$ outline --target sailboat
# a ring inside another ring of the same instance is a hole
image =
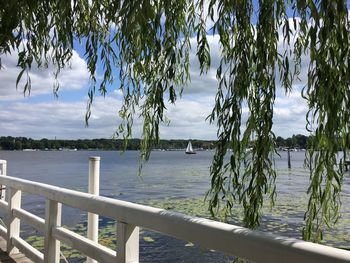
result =
[[[191,141],[189,141],[185,152],[187,154],[195,154],[197,153],[193,150],[192,146]]]

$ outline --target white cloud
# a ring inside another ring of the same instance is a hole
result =
[[[0,110],[0,123],[2,123],[2,135],[23,136],[38,138],[70,138],[74,139],[81,138],[108,138],[112,136],[120,122],[118,112],[122,103],[120,95],[115,93],[105,97],[96,97],[93,105],[91,118],[89,127],[85,127],[84,119],[86,106],[86,101],[66,102],[58,100],[38,103],[20,102],[9,103],[6,108]],[[190,96],[186,97],[177,102],[176,106],[168,104],[166,115],[170,120],[169,126],[161,125],[161,138],[168,139],[172,138],[215,139],[216,133],[216,124],[210,125],[206,118],[211,112],[215,99],[211,96],[200,96],[196,97]],[[298,94],[298,90],[292,93],[287,97],[277,98],[274,113],[274,130],[276,134],[285,137],[298,133],[305,133],[305,115],[307,108]],[[134,123],[134,137],[140,137],[142,128],[142,120],[136,119]],[[243,110],[243,113],[246,117],[247,112]]]
[[[13,55],[2,58],[6,70],[0,70],[0,100],[7,101],[1,104],[0,119],[2,126],[1,135],[24,136],[38,138],[85,138],[108,138],[112,136],[120,122],[118,112],[122,103],[121,91],[117,90],[110,93],[105,98],[97,96],[94,101],[89,127],[85,128],[84,118],[86,107],[86,98],[71,99],[69,102],[61,99],[35,103],[31,99],[18,101],[17,98],[23,98],[23,94],[15,91],[15,81],[19,70],[15,67],[17,58]],[[192,82],[184,90],[182,99],[177,102],[176,106],[168,104],[166,115],[170,120],[169,126],[161,125],[161,138],[169,138],[216,139],[216,125],[209,125],[205,118],[210,114],[215,102],[215,96],[218,85],[216,78],[216,70],[220,60],[220,48],[218,36],[208,36],[212,59],[211,67],[206,75],[200,75],[199,65],[195,50],[191,51],[190,60],[191,64],[190,69]],[[287,96],[282,88],[278,88],[274,113],[274,124],[273,129],[277,135],[285,137],[290,136],[294,133],[305,133],[305,116],[307,109],[306,101],[300,97],[300,87],[306,80],[303,75],[300,85],[295,86],[293,91]],[[72,68],[64,70],[60,74],[61,88],[60,94],[69,96],[69,91],[86,87],[88,80],[85,61],[74,52]],[[35,69],[32,73],[32,90],[31,97],[39,94],[52,93],[52,84],[53,78],[49,70],[43,71]],[[134,123],[134,137],[140,137],[142,128],[142,120],[136,119]],[[307,65],[307,60],[304,56],[301,63]],[[243,115],[247,114],[246,109],[243,109]]]
[[[109,96],[95,98],[89,123],[89,127],[85,127],[84,117],[86,104],[84,101],[74,102],[62,102],[58,100],[38,103],[20,102],[15,102],[11,103],[4,109],[0,110],[0,123],[2,123],[2,135],[20,136],[24,136],[36,138],[64,138],[68,139],[87,138],[108,138],[112,136],[120,122],[118,114],[122,101],[116,96],[113,95]],[[161,126],[162,138],[201,138],[199,139],[212,138],[215,136],[215,129],[207,125],[205,119],[210,112],[211,104],[209,108],[210,98],[204,99],[197,101],[181,100],[176,107],[169,105],[167,115],[171,120],[170,126]],[[134,126],[134,137],[140,137],[142,128],[142,121],[139,119],[135,119]]]
[[[212,96],[202,96],[195,99],[188,99],[186,98],[181,100],[176,103],[176,106],[172,105],[169,105],[166,115],[170,120],[169,126],[163,127],[161,129],[161,134],[162,138],[181,138],[185,139],[189,138],[196,139],[214,139],[216,135],[216,125],[209,125],[209,121],[206,121],[206,119],[211,112],[213,105],[214,101]]]
[[[285,90],[280,85],[278,78],[276,78],[277,82],[276,101],[274,107],[273,129],[277,135],[287,137],[297,133],[306,134],[305,125],[306,127],[306,121],[307,103],[301,96],[301,88],[307,83],[307,68],[309,61],[307,55],[303,55],[301,59],[301,69],[300,80],[295,81],[292,91],[286,94]],[[184,99],[190,99],[195,100],[201,97],[205,97],[206,101],[198,106],[200,109],[205,104],[206,110],[202,109],[202,111],[206,113],[205,117],[199,115],[203,121],[210,112],[214,104],[214,100],[218,85],[218,81],[216,79],[216,70],[220,62],[220,52],[219,37],[215,35],[208,37],[212,59],[211,67],[206,75],[200,75],[199,64],[194,49],[192,52],[190,58],[191,64],[190,71],[192,80],[188,87],[184,91]],[[209,129],[211,136],[207,138],[215,138],[216,133],[210,131],[216,128],[213,124],[210,128],[206,123],[206,127],[204,130]],[[243,124],[246,121],[248,110],[247,108],[243,108]],[[283,41],[279,41],[278,46],[280,53],[283,49]],[[192,46],[195,46],[196,39],[193,39]],[[293,62],[291,60],[291,66],[294,66]],[[182,103],[177,106],[182,106]]]
[[[62,102],[58,100],[54,100],[46,102],[37,103],[19,102],[10,103],[6,108],[0,111],[0,123],[2,123],[2,135],[25,136],[36,138],[96,138],[103,137],[107,138],[111,136],[115,130],[117,118],[116,110],[121,103],[114,97],[108,97],[104,98],[100,97],[95,99],[93,110],[93,114],[88,128],[85,127],[85,113],[86,105],[85,101],[73,102]]]
[[[18,54],[14,51],[10,54],[4,55],[1,56],[2,64],[4,68],[0,70],[0,100],[16,100],[24,98],[23,90],[26,77],[24,73],[19,84],[17,91],[16,88],[16,80],[21,69],[17,65]],[[73,53],[70,66],[61,70],[58,80],[60,84],[60,91],[77,90],[86,87],[89,80],[89,75],[87,70],[86,63],[78,54],[75,50]],[[52,94],[54,79],[52,66],[50,66],[46,69],[39,69],[33,64],[30,72],[32,87],[30,96],[34,96],[42,94]]]
[[[188,95],[196,95],[205,96],[210,95],[215,96],[216,90],[217,92],[218,82],[216,78],[216,71],[219,65],[220,61],[221,54],[218,34],[213,36],[207,36],[208,42],[210,48],[211,60],[211,65],[206,74],[200,75],[200,69],[199,62],[197,57],[195,48],[196,46],[196,38],[191,38],[191,43],[192,49],[190,55],[190,67],[189,69],[191,77],[191,81],[188,86],[184,88],[184,98]]]

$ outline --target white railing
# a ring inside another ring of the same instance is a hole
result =
[[[194,243],[198,245],[257,262],[306,262],[310,263],[329,262],[350,262],[350,252],[343,250],[284,237],[280,237],[202,218],[194,217],[151,207],[99,196],[17,178],[0,175],[0,184],[7,186],[7,196],[8,202],[0,200],[0,210],[7,212],[8,217],[6,228],[0,225],[0,235],[7,239],[7,250],[10,254],[16,252],[17,249],[35,262],[59,262],[60,248],[60,242],[66,243],[92,259],[101,262],[139,262],[139,227],[141,227]],[[117,221],[117,251],[112,250],[73,232],[61,226],[61,204],[63,204],[113,219]],[[37,229],[44,230],[45,234],[44,254],[38,251],[20,237],[20,219]],[[46,198],[46,207],[45,220],[21,208],[21,195],[22,191]]]
[[[0,160],[0,175],[6,175],[7,173],[7,161],[5,160]],[[0,200],[5,200],[5,187],[4,185],[0,185]]]

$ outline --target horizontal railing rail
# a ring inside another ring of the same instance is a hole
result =
[[[191,242],[204,247],[220,251],[256,262],[350,262],[350,251],[343,250],[290,238],[281,237],[232,225],[206,219],[184,215],[179,213],[128,202],[67,189],[41,183],[5,176],[0,176],[0,184],[5,185],[10,190],[8,203],[0,201],[0,209],[7,211],[13,219],[7,226],[6,230],[0,228],[0,234],[7,236],[11,242],[9,250],[17,247],[36,262],[54,262],[49,257],[58,258],[59,246],[57,241],[61,241],[70,245],[88,256],[101,262],[127,262],[138,261],[138,226]],[[117,253],[101,245],[60,226],[60,204],[63,204],[113,219],[118,222],[117,231]],[[18,232],[19,220],[23,220],[36,228],[45,229],[45,250],[43,255],[19,237]],[[20,208],[20,195],[21,191],[46,198],[47,202],[45,219],[36,216]],[[13,223],[17,220],[17,225]]]

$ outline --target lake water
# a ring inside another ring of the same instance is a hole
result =
[[[152,153],[150,161],[144,166],[142,179],[138,177],[138,151],[128,151],[123,154],[111,151],[48,151],[25,152],[15,151],[0,151],[0,158],[8,161],[8,175],[86,192],[88,179],[88,156],[101,156],[100,195],[135,202],[147,204],[177,203],[169,208],[183,207],[191,212],[191,200],[202,200],[209,187],[210,178],[209,171],[213,152],[199,152],[195,155],[186,155],[182,152],[173,151],[161,152],[156,151]],[[292,169],[288,169],[286,152],[280,152],[280,156],[274,157],[278,175],[277,180],[277,200],[276,207],[271,210],[266,209],[260,230],[297,238],[301,237],[300,231],[303,226],[303,218],[307,203],[306,191],[309,181],[309,175],[303,166],[305,152],[291,152]],[[140,246],[140,261],[145,262],[227,262],[228,257],[222,254],[202,249],[182,241],[167,237],[148,231],[143,231]],[[326,243],[338,247],[350,248],[350,183],[349,174],[345,175],[342,199],[342,217],[339,225],[325,234]],[[64,206],[62,223],[69,226],[85,223],[86,219],[85,212]],[[22,206],[40,216],[44,215],[44,200],[34,196],[28,195],[22,200]],[[23,237],[31,234],[29,227],[24,227]]]

